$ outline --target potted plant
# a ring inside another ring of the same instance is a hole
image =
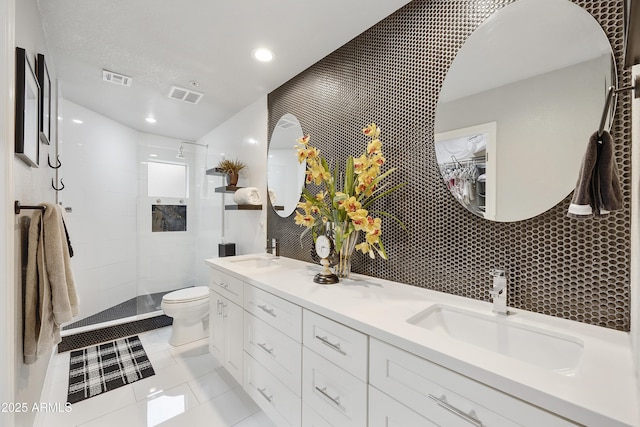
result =
[[[237,159],[235,160],[221,160],[217,166],[217,169],[227,174],[227,186],[237,186],[239,176],[239,172],[243,169],[246,168],[246,164],[241,161]]]

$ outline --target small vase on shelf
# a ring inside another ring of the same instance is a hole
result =
[[[236,172],[229,172],[227,175],[227,185],[230,186],[237,186],[239,177],[239,174]]]

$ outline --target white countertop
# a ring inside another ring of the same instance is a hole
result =
[[[410,324],[406,320],[435,304],[440,304],[492,316],[491,303],[474,300],[403,284],[356,274],[336,285],[320,285],[313,282],[313,276],[321,270],[320,266],[280,256],[271,266],[259,267],[236,261],[266,256],[264,253],[206,260],[209,265],[235,276],[252,285],[381,340],[397,346],[426,359],[535,405],[582,424],[590,426],[640,426],[640,414],[637,378],[633,363],[630,339],[627,333],[516,309],[510,308],[509,322],[518,323],[577,338],[583,343],[584,348],[579,368],[575,376],[565,376]]]

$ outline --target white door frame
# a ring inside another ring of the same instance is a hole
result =
[[[0,0],[0,19],[2,26],[0,37],[0,128],[5,130],[0,133],[0,164],[3,170],[0,188],[0,235],[0,297],[4,304],[0,309],[3,317],[0,329],[0,367],[3,379],[0,383],[0,402],[15,402],[15,373],[17,346],[21,347],[16,329],[16,309],[15,305],[17,289],[15,279],[15,215],[13,211],[14,187],[13,172],[14,142],[15,52],[15,0]],[[0,425],[14,426],[14,414],[9,412],[1,414]]]

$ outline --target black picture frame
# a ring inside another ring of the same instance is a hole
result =
[[[39,131],[39,118],[40,88],[35,74],[24,49],[17,46],[16,51],[16,100],[15,123],[15,155],[21,159],[30,166],[35,167],[39,167],[40,148]]]
[[[39,135],[42,143],[49,145],[51,141],[51,83],[48,69],[44,55],[39,53],[37,56],[37,77],[40,88],[39,128]]]

